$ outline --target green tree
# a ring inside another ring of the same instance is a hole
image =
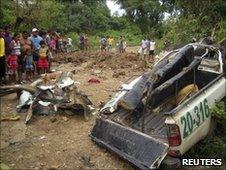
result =
[[[137,0],[117,0],[116,2],[120,4],[121,4],[122,8],[125,9],[127,15],[131,22],[133,22],[139,26],[143,34],[150,32],[153,28],[157,27],[158,24],[163,20],[164,16],[164,4],[160,2],[162,1],[156,0],[145,0],[141,1]]]

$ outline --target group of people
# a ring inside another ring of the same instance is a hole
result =
[[[155,41],[149,38],[143,38],[141,42],[141,45],[138,51],[138,54],[142,56],[144,60],[148,55],[152,60],[154,59],[155,47]]]
[[[40,31],[36,28],[32,28],[31,33],[25,31],[21,34],[15,33],[12,37],[11,32],[11,28],[8,26],[4,28],[0,28],[0,79],[0,83],[6,82],[7,77],[10,82],[21,82],[23,78],[23,72],[26,76],[26,80],[30,81],[35,74],[41,74],[46,73],[50,71],[52,55],[58,52],[64,52],[65,47],[67,52],[71,51],[72,46],[72,39],[68,38],[65,42],[58,32]],[[150,56],[151,59],[153,59],[155,48],[155,42],[149,38],[144,38],[141,43],[140,50],[139,48],[138,53],[143,57]],[[100,41],[100,51],[107,51],[111,52],[113,47],[114,41],[113,36],[101,36]],[[80,34],[79,39],[80,50],[88,50],[89,46],[89,40],[87,34]],[[126,49],[126,44],[125,37],[120,36],[116,44],[116,51],[120,53],[124,53]]]
[[[72,40],[69,36],[69,38],[63,38],[60,33],[58,33],[55,31],[51,33],[49,30],[48,32],[44,32],[43,36],[42,36],[45,40],[47,35],[47,42],[46,42],[50,49],[53,53],[64,52],[71,52],[73,47]]]
[[[113,47],[114,41],[113,37],[111,36],[105,37],[107,36],[101,36],[100,41],[100,49],[103,53],[103,51],[107,51],[111,52]],[[121,35],[117,43],[116,44],[116,51],[120,53],[121,53],[125,52],[126,48],[126,42],[124,37],[122,36]]]
[[[19,82],[23,81],[23,74],[27,75],[25,80],[30,81],[34,75],[46,73],[50,71],[52,55],[52,52],[56,52],[59,39],[59,35],[54,32],[51,36],[50,32],[46,32],[40,31],[36,28],[32,29],[31,33],[25,31],[21,34],[17,33],[11,34],[11,28],[8,26],[4,28],[0,28],[0,83],[6,83],[8,77],[9,82]]]

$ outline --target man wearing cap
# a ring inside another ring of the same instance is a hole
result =
[[[37,63],[38,59],[39,59],[38,52],[41,46],[40,47],[40,42],[43,40],[41,36],[40,38],[39,34],[38,36],[39,32],[37,28],[33,28],[32,30],[32,34],[30,38],[31,41],[34,47],[34,51],[33,56],[34,61]]]

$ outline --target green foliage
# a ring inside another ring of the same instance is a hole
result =
[[[226,21],[222,21],[216,24],[216,30],[214,36],[214,38],[217,42],[222,40],[222,39],[226,37]]]
[[[192,40],[193,37],[197,37],[198,38],[202,37],[202,29],[197,25],[199,24],[197,19],[196,19],[192,16],[188,16],[186,17],[180,18],[179,20],[177,19],[170,18],[163,24],[164,30],[164,32],[163,39],[166,40],[170,41],[172,43],[184,42],[188,42]]]
[[[39,28],[48,29],[52,29],[57,30],[61,32],[82,32],[93,33],[97,31],[105,31],[111,28],[112,25],[110,24],[111,20],[110,12],[105,3],[105,1],[90,1],[82,0],[84,1],[70,0],[66,1],[60,0],[47,0],[43,1],[37,0],[27,0],[15,1],[9,0],[11,1],[4,1],[1,6],[1,15],[3,19],[0,20],[0,25],[5,25],[12,24],[17,31],[29,30],[34,26]],[[115,17],[113,22],[119,23]]]
[[[226,98],[224,98],[221,102],[217,103],[217,104],[214,108],[212,112],[213,117],[216,121],[217,125],[216,129],[217,129],[215,133],[217,136],[221,136],[220,137],[224,142],[226,145]]]
[[[67,19],[66,17],[65,20],[68,24],[67,29],[69,31],[82,32],[80,31],[85,30],[89,31],[89,29],[91,26],[91,24],[89,18],[91,18],[91,11],[85,4],[78,2],[79,3],[70,4],[66,5],[65,14],[67,15]]]
[[[47,30],[50,29],[52,29],[65,30],[65,26],[66,24],[64,19],[64,15],[62,12],[64,9],[65,11],[65,6],[59,3],[60,2],[55,2],[51,0],[46,0],[41,3],[40,19],[39,23],[39,27]]]
[[[3,163],[0,163],[0,169],[3,170],[9,170],[9,166]]]
[[[126,10],[128,18],[130,19],[130,21],[138,25],[141,30],[142,33],[145,34],[149,32],[157,25],[161,22],[164,16],[163,14],[164,8],[164,7],[160,1],[154,0],[145,0],[141,2],[138,0],[118,0],[117,2],[121,4],[124,9]]]
[[[0,25],[13,24],[15,22],[16,18],[14,11],[15,7],[15,4],[11,1],[1,1],[0,4]]]
[[[84,32],[90,36],[90,43],[99,46],[99,35],[112,35],[117,40],[120,35],[124,35],[127,41],[127,44],[136,46],[141,44],[140,43],[142,36],[148,36],[156,41],[157,52],[161,51],[164,47],[165,40],[171,44],[180,43],[186,43],[191,42],[192,38],[198,39],[203,37],[212,35],[215,40],[219,41],[226,36],[226,0],[198,0],[185,1],[183,0],[146,0],[142,1],[136,0],[115,0],[127,13],[123,16],[111,16],[110,11],[106,5],[106,0],[35,0],[6,0],[2,0],[0,7],[0,18],[1,16],[0,25],[2,26],[10,24],[14,26],[15,31],[31,30],[32,27],[36,27],[40,29],[49,29],[56,30],[64,34],[73,34],[77,42],[77,34]],[[170,17],[165,18],[166,14]]]
[[[226,143],[220,138],[216,136],[208,136],[208,137],[201,141],[192,148],[186,156],[188,157],[195,158],[226,158]]]

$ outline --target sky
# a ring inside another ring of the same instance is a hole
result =
[[[112,16],[117,10],[120,17],[121,16],[126,12],[124,10],[120,9],[120,5],[116,4],[113,0],[107,0],[107,2],[106,2],[109,9],[110,9],[111,13]]]

